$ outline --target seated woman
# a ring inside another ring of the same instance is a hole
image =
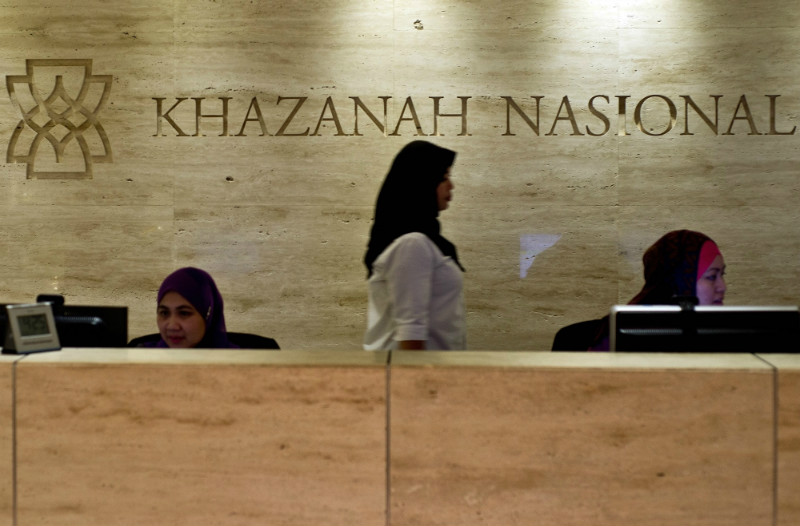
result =
[[[638,305],[655,304],[674,304],[682,298],[697,297],[697,305],[722,305],[726,291],[724,259],[716,243],[703,233],[687,230],[679,230],[667,233],[663,236],[646,251],[643,257],[645,283],[642,289],[629,303]]]
[[[157,323],[161,340],[146,346],[178,348],[234,348],[239,347],[229,341],[225,324],[222,297],[212,277],[205,271],[192,267],[186,267],[177,270],[165,278],[159,289],[157,299]]]
[[[700,305],[722,305],[726,291],[724,259],[716,243],[704,234],[689,230],[678,230],[667,233],[646,250],[643,257],[645,283],[641,291],[627,303],[634,305],[678,304],[684,300]],[[601,320],[597,333],[588,350],[604,351],[609,349],[609,326],[607,317]]]

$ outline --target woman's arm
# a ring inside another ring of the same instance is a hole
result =
[[[423,350],[428,337],[429,309],[435,260],[433,251],[435,247],[423,233],[412,233],[403,237],[386,266],[386,276],[390,300],[392,304],[396,330],[395,335],[399,349]]]

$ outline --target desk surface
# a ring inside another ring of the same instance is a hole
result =
[[[783,369],[800,369],[800,354],[700,353],[636,353],[513,351],[424,351],[393,351],[389,360],[390,353],[356,350],[333,351],[287,350],[193,349],[187,350],[136,348],[65,348],[59,351],[36,353],[25,355],[0,355],[0,364],[17,362],[21,365],[78,363],[111,364],[186,364],[243,365],[247,364],[284,365],[383,366],[390,362],[394,366],[562,368],[636,369],[769,369],[773,367]]]
[[[796,523],[800,516],[794,489],[800,482],[800,454],[794,446],[800,438],[800,377],[799,355],[503,352],[426,352],[194,350],[65,348],[61,351],[0,357],[0,453],[0,526],[10,524],[12,501],[12,457],[16,463],[19,524],[242,523],[330,524],[337,523],[385,524],[388,503],[393,523],[472,523],[479,511],[485,524],[530,524],[533,515],[543,523],[606,524],[669,522],[680,524],[734,523],[771,524],[777,502],[783,524]],[[15,427],[17,447],[13,455],[11,428]],[[777,469],[780,488],[772,484]]]
[[[292,351],[225,349],[171,349],[135,348],[65,348],[58,351],[37,353],[21,356],[11,357],[18,359],[20,365],[80,363],[109,364],[165,364],[254,365],[261,364],[265,365],[360,366],[384,366],[388,359],[388,352],[344,351]]]

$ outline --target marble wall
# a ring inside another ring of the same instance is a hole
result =
[[[0,525],[10,525],[14,523],[13,510],[14,505],[13,472],[14,453],[13,448],[13,361],[17,358],[0,355]]]
[[[392,355],[391,390],[391,523],[408,525],[441,524],[698,524],[774,524],[774,382],[771,367],[753,355],[636,355],[625,353],[473,353],[441,354],[436,359],[408,353]],[[785,505],[797,503],[787,486]],[[786,525],[797,515],[787,512]]]
[[[386,354],[358,351],[331,353],[231,351],[227,352],[146,351],[95,352],[43,353],[22,361],[18,366],[17,403],[17,524],[309,524],[385,524],[386,402]]]
[[[609,525],[671,524],[700,525],[792,525],[800,523],[798,451],[799,355],[488,352],[353,352],[107,349],[71,349],[14,358],[14,383],[10,382],[12,359],[0,355],[0,360],[0,498],[0,525],[241,524],[529,525],[534,524]]]
[[[800,406],[797,402],[796,396],[800,390],[800,364],[796,355],[778,355],[769,358],[770,363],[778,367],[777,384],[777,398],[778,402],[777,423],[777,446],[779,462],[777,468],[778,492],[777,491],[778,519],[777,524],[784,526],[797,523],[800,519],[800,504],[796,498],[796,494],[789,488],[796,487],[800,481],[800,417]]]
[[[0,140],[7,150],[0,167],[0,301],[31,301],[37,293],[62,292],[70,303],[129,305],[131,337],[154,331],[154,296],[161,279],[178,266],[197,265],[213,273],[226,299],[229,329],[274,336],[284,348],[358,349],[365,321],[366,291],[362,259],[376,193],[396,150],[418,137],[413,115],[427,139],[460,152],[453,173],[455,200],[441,218],[445,235],[458,245],[466,273],[470,349],[549,349],[554,332],[565,324],[605,314],[610,304],[627,300],[641,286],[641,252],[664,232],[678,227],[702,230],[719,241],[729,266],[729,304],[799,304],[797,134],[791,133],[800,120],[799,68],[800,12],[783,0],[677,2],[487,1],[312,0],[307,2],[147,0],[134,2],[11,0],[0,7],[0,69],[8,84],[0,102]],[[65,141],[66,126],[55,126],[49,143],[23,120],[17,103],[63,111],[65,103],[33,101],[24,88],[32,82],[46,99],[60,74],[67,95],[76,99],[84,76],[77,60],[90,60],[96,83],[76,107],[90,110],[67,116],[75,136]],[[535,123],[536,97],[540,97],[538,134],[507,101],[511,100]],[[78,136],[94,158],[89,178]],[[356,96],[376,117],[375,122],[351,99]],[[467,100],[467,118],[444,116],[462,113],[461,100]],[[25,80],[27,60],[33,62],[33,80]],[[66,144],[61,158],[53,153],[60,140]],[[686,110],[685,95],[700,108]],[[676,105],[674,127],[668,103]],[[305,101],[289,121],[298,99]],[[434,97],[442,104],[435,119]]]

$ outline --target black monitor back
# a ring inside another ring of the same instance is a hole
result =
[[[117,306],[99,306],[65,305],[62,312],[55,315],[55,321],[62,347],[127,347],[128,335],[128,308]]]
[[[611,308],[611,351],[660,352],[739,352],[762,353],[800,353],[800,310],[795,306],[700,306],[688,309],[670,305],[652,306],[622,305]]]
[[[128,308],[123,306],[54,305],[54,319],[59,337],[60,345],[64,347],[127,347],[128,335]],[[0,342],[4,341],[7,324],[6,304],[0,304]]]

